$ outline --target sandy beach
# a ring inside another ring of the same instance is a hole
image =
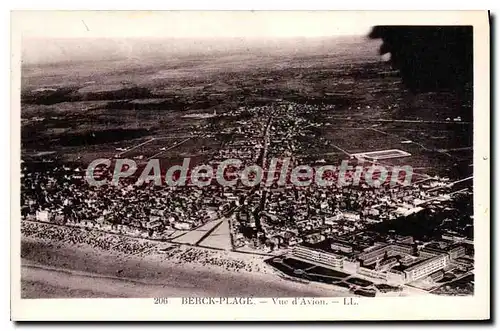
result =
[[[173,259],[167,254],[152,252],[148,254],[135,255],[111,250],[104,250],[85,244],[72,245],[23,235],[21,245],[21,293],[23,298],[53,298],[86,297],[102,298],[113,297],[204,296],[305,297],[321,297],[350,296],[349,292],[338,290],[332,286],[316,283],[305,284],[282,279],[262,262],[261,257],[251,263],[262,263],[262,268],[248,270],[233,271],[209,264],[200,264],[195,261],[183,262]],[[237,259],[241,253],[229,252],[220,252],[223,254]],[[179,246],[174,249],[189,251],[190,247]]]

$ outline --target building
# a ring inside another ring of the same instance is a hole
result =
[[[392,257],[380,262],[375,269],[383,271],[384,270],[388,270],[395,266],[400,264],[397,258],[396,257]]]
[[[415,247],[411,244],[399,243],[398,244],[394,244],[389,246],[388,249],[388,254],[389,256],[401,254],[414,255],[415,251]]]
[[[351,253],[353,252],[353,248],[351,245],[344,242],[335,240],[331,242],[331,249],[335,251],[340,251],[346,253]]]
[[[360,262],[354,258],[348,258],[343,261],[343,269],[344,271],[352,274],[356,274],[357,273],[360,266]]]
[[[152,230],[159,229],[163,224],[160,220],[156,219],[157,220],[150,220],[150,221],[146,223],[146,229]]]
[[[363,261],[363,264],[368,265],[384,259],[385,254],[389,245],[385,245],[378,248],[373,249],[359,254],[358,258],[362,261]]]
[[[473,269],[474,265],[474,261],[471,259],[463,257],[457,258],[459,259],[454,260],[454,264],[455,262],[461,270],[466,271]]]
[[[339,270],[343,270],[343,261],[345,257],[337,254],[324,251],[318,249],[310,248],[303,246],[297,246],[292,249],[292,257],[297,259],[307,261],[305,262],[310,262],[328,267]]]
[[[425,260],[418,263],[404,270],[406,282],[411,282],[423,278],[440,270],[444,268],[448,265],[449,260],[449,256],[445,254],[441,254]]]
[[[359,221],[360,219],[360,215],[356,213],[346,211],[342,213],[343,218],[350,221]]]
[[[291,252],[291,257],[300,260],[327,268],[365,277],[374,281],[382,281],[394,285],[402,285],[432,275],[436,278],[438,273],[448,265],[450,260],[450,255],[446,253],[441,254],[437,254],[432,249],[428,252],[423,252],[426,258],[404,269],[401,261],[405,256],[415,258],[415,250],[413,245],[409,244],[402,244],[398,243],[378,246],[374,246],[371,250],[365,251],[356,256],[333,252],[329,252],[300,245],[294,247]],[[348,247],[353,247],[344,243],[336,240],[331,243],[332,248],[345,253]],[[450,251],[453,256],[458,256],[464,252],[463,248],[455,247]]]
[[[398,243],[405,244],[413,244],[414,242],[414,240],[412,236],[396,236],[396,240]]]
[[[385,281],[387,280],[387,276],[385,272],[367,268],[363,267],[359,267],[361,268],[358,268],[357,274],[376,280],[381,281]]]
[[[320,232],[316,232],[308,235],[306,235],[304,240],[309,243],[314,244],[322,241],[325,240],[326,237],[322,234]]]
[[[363,264],[368,265],[378,262],[382,260],[386,257],[405,254],[408,255],[413,255],[415,252],[413,245],[409,244],[402,244],[398,243],[398,244],[385,245],[378,248],[361,253],[358,258],[363,261]]]
[[[436,255],[438,255],[446,253],[446,250],[439,248],[435,247],[431,247],[427,246],[421,250],[421,252],[430,253]]]
[[[51,218],[51,216],[50,212],[46,210],[41,210],[43,211],[37,211],[35,217],[37,221],[44,222],[49,222]]]
[[[191,229],[191,224],[186,222],[176,222],[173,224],[173,228],[177,230],[187,230]]]
[[[447,252],[451,260],[452,259],[456,259],[465,255],[466,251],[464,246],[460,245],[459,246],[455,246],[448,249]]]
[[[443,279],[444,275],[444,271],[443,270],[439,270],[439,271],[432,273],[429,277],[434,281],[438,281],[442,279]]]

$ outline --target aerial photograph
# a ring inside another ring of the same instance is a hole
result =
[[[474,296],[473,129],[472,26],[389,26],[367,22],[365,27],[331,27],[339,33],[314,33],[282,35],[269,28],[247,26],[208,35],[181,34],[181,28],[162,37],[86,35],[93,32],[93,21],[76,21],[82,35],[27,36],[22,40],[21,75],[21,176],[20,180],[21,240],[21,298],[142,298],[165,297],[319,297]]]

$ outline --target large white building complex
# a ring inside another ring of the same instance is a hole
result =
[[[355,253],[350,250],[346,244],[333,242],[330,246],[336,251],[329,251],[301,245],[294,247],[290,253],[290,257],[330,269],[364,277],[374,281],[397,285],[405,284],[428,277],[432,274],[444,269],[455,259],[459,258],[465,254],[465,248],[461,246],[452,246],[446,249],[423,248],[419,252],[413,244],[405,243],[381,244],[370,247],[361,252]]]

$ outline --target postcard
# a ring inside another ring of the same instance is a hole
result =
[[[489,13],[482,11],[13,11],[12,15],[11,204],[11,319],[18,321],[293,321],[488,320],[490,316],[490,120]]]

